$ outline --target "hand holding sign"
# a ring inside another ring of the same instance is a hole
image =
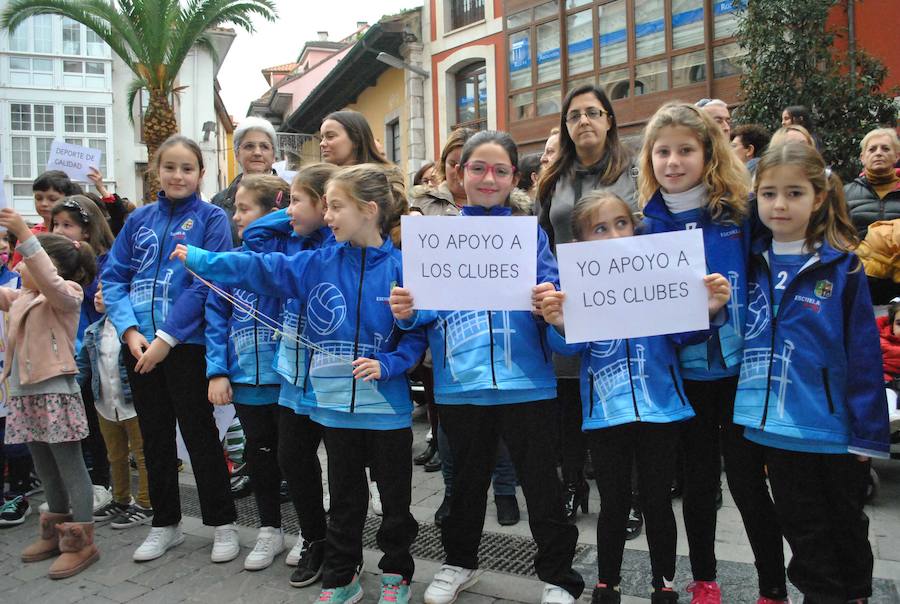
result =
[[[47,166],[47,170],[60,170],[67,174],[72,181],[81,182],[90,182],[90,168],[99,168],[102,156],[102,151],[65,142],[55,139],[51,145]]]

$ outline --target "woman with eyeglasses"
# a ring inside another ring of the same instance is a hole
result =
[[[213,196],[211,203],[224,209],[228,215],[229,219],[233,219],[235,208],[235,196],[241,181],[245,175],[254,174],[277,174],[273,169],[277,136],[272,124],[264,119],[256,117],[246,117],[236,129],[233,136],[235,157],[237,162],[241,167],[241,171],[230,184],[227,188]],[[237,234],[237,229],[232,220],[231,224],[233,241],[235,246],[239,245],[240,239]]]
[[[539,222],[547,233],[554,251],[556,244],[573,242],[571,215],[576,202],[584,195],[597,190],[611,192],[626,201],[633,212],[637,210],[635,180],[632,174],[632,158],[618,138],[616,117],[609,99],[601,89],[592,85],[584,85],[570,91],[563,102],[558,137],[558,151],[553,160],[543,170],[537,185],[537,199],[541,210]],[[558,381],[558,395],[560,415],[560,452],[565,488],[566,513],[570,522],[575,522],[578,507],[587,512],[589,489],[584,470],[587,447],[581,428],[581,407],[579,383],[580,361],[578,356],[565,356],[554,354],[554,364]],[[629,524],[631,528],[629,535],[637,536],[638,532],[634,527],[641,517],[638,513]]]

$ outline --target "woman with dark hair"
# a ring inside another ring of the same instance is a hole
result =
[[[559,130],[559,151],[551,163],[543,170],[537,185],[537,202],[541,209],[539,223],[547,233],[552,246],[573,241],[571,214],[576,202],[585,194],[594,190],[610,191],[625,200],[634,212],[637,207],[635,180],[632,174],[632,159],[618,138],[616,118],[610,100],[601,89],[592,85],[584,85],[570,91],[563,102]],[[586,445],[581,428],[581,406],[579,384],[580,359],[576,356],[568,357],[554,354],[554,363],[558,380],[558,394],[560,414],[560,443],[563,474],[566,490],[566,512],[569,520],[574,521],[579,506],[586,512],[589,490],[584,473]]]
[[[365,118],[361,113],[349,109],[330,113],[323,121],[320,130],[320,149],[323,161],[340,166],[356,165],[366,163],[390,164],[378,147],[370,126]]]
[[[809,108],[803,105],[787,106],[783,111],[781,117],[781,123],[783,128],[791,125],[804,127],[814,141],[814,146],[818,151],[822,152],[822,145],[821,140],[815,132],[815,122],[812,113]]]

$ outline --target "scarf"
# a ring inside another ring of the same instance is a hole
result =
[[[876,173],[872,172],[867,169],[864,170],[865,177],[874,190],[879,199],[883,199],[887,194],[896,189],[900,183],[900,178],[893,167],[883,173]]]

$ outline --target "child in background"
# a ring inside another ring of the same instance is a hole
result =
[[[177,421],[189,454],[199,493],[203,523],[216,528],[210,560],[216,563],[234,560],[240,551],[229,479],[208,395],[205,358],[204,309],[208,288],[187,272],[182,264],[168,259],[177,243],[194,243],[210,249],[225,250],[231,247],[231,231],[224,210],[201,200],[198,191],[204,173],[202,152],[194,140],[175,134],[160,145],[152,165],[158,170],[162,190],[156,203],[145,205],[131,214],[113,246],[102,276],[104,299],[109,317],[129,351],[125,358],[132,395],[142,433],[151,501],[154,511],[152,528],[141,546],[132,554],[135,561],[154,560],[183,541],[175,430]]]
[[[382,496],[383,518],[377,539],[382,555],[381,602],[408,604],[414,564],[410,549],[419,528],[410,512],[412,460],[411,402],[406,372],[417,363],[425,348],[424,333],[396,330],[390,308],[380,300],[387,300],[392,283],[402,283],[402,261],[391,237],[399,237],[399,217],[407,208],[402,174],[395,168],[370,163],[343,168],[328,182],[326,219],[338,244],[288,256],[278,253],[212,253],[197,248],[180,246],[173,255],[187,261],[185,266],[201,275],[232,286],[248,287],[299,299],[307,305],[307,334],[313,350],[307,375],[316,399],[310,418],[322,425],[327,453],[331,503],[319,604],[355,603],[363,596],[357,568],[362,557],[362,540],[369,495],[365,467],[369,463]]]
[[[244,569],[259,570],[267,568],[285,547],[281,527],[280,496],[281,476],[278,467],[278,399],[280,378],[272,367],[275,354],[280,299],[269,296],[263,296],[244,289],[227,287],[223,289],[240,305],[233,308],[231,300],[211,292],[206,301],[206,358],[209,400],[215,405],[233,404],[246,438],[244,453],[261,526],[254,549],[245,559]],[[277,204],[290,195],[290,186],[277,175],[249,175],[242,179],[235,195],[234,223],[239,238],[249,224],[276,209]]]
[[[884,379],[887,390],[888,409],[891,435],[900,430],[900,404],[898,404],[898,392],[900,392],[900,299],[895,298],[891,303],[888,309],[888,315],[876,319],[879,331],[884,369]]]
[[[30,229],[32,233],[36,234],[51,231],[51,211],[55,204],[67,196],[81,194],[82,190],[80,186],[72,182],[64,172],[57,170],[51,170],[43,173],[34,181],[32,187],[33,191],[35,212],[41,217],[42,221]],[[15,267],[21,259],[21,255],[16,251],[13,256],[11,267]]]
[[[840,178],[830,171],[815,148],[799,142],[770,147],[759,163],[755,185],[759,217],[769,230],[754,241],[749,277],[750,297],[743,362],[734,410],[734,422],[746,427],[745,437],[763,448],[780,526],[793,552],[787,574],[809,602],[862,602],[872,595],[873,554],[868,539],[868,520],[863,511],[869,457],[889,457],[888,419],[878,338],[864,270],[853,252],[857,234],[848,216]]]
[[[717,509],[721,496],[720,476],[722,455],[729,487],[742,518],[754,555],[758,576],[759,604],[787,601],[782,539],[774,506],[766,484],[765,461],[762,448],[744,438],[742,427],[734,424],[731,419],[742,355],[744,318],[748,304],[746,266],[749,255],[751,230],[747,208],[750,178],[744,165],[737,159],[719,125],[704,111],[692,105],[676,102],[663,105],[648,122],[640,158],[639,192],[647,234],[697,228],[702,229],[708,272],[726,275],[731,284],[732,299],[727,306],[728,319],[706,342],[685,347],[678,351],[686,395],[697,415],[684,423],[682,439],[684,463],[684,518],[689,547],[693,581],[687,588],[692,594],[692,604],[720,604],[722,597],[717,578],[715,547]]]
[[[621,565],[626,537],[626,526],[632,499],[632,461],[636,465],[639,506],[646,520],[652,572],[652,602],[678,602],[678,594],[674,587],[677,531],[669,491],[674,472],[681,422],[695,415],[682,393],[683,387],[677,365],[677,347],[688,342],[705,341],[710,336],[708,331],[566,345],[564,333],[563,301],[566,294],[560,291],[547,293],[541,302],[544,320],[556,327],[548,333],[551,349],[562,354],[582,354],[581,389],[583,424],[592,453],[601,505],[597,526],[598,562],[598,581],[591,600],[595,604],[620,602]],[[577,241],[596,241],[633,236],[636,225],[630,209],[624,200],[609,192],[592,192],[576,202],[572,215],[572,229]],[[730,285],[722,275],[714,274],[704,278],[708,290],[710,317],[714,316],[730,300]],[[602,381],[593,377],[617,371],[623,364],[628,370],[627,386],[617,385],[605,390]],[[638,368],[632,375],[631,366]]]
[[[139,423],[133,402],[124,359],[127,352],[121,345],[113,324],[105,314],[106,308],[103,300],[102,291],[98,289],[94,299],[96,310],[102,315],[100,320],[90,325],[85,331],[82,348],[77,357],[82,388],[90,388],[98,417],[99,428],[106,446],[112,486],[112,501],[93,512],[94,522],[111,521],[112,528],[121,529],[148,523],[153,515],[149,497],[148,482]],[[135,458],[139,480],[137,498],[132,495],[129,453]]]
[[[0,494],[2,494],[4,477],[8,477],[9,490],[4,494],[0,508],[0,527],[7,527],[22,524],[31,510],[27,497],[31,488],[30,482],[31,478],[32,463],[26,444],[3,444],[2,437],[5,430],[7,412],[8,386],[4,381],[0,386]],[[22,286],[19,274],[6,268],[10,258],[10,248],[8,232],[0,229],[0,288],[18,289]],[[8,314],[0,310],[0,352],[4,353],[8,347]],[[4,366],[4,359],[0,357],[0,371]]]
[[[287,565],[296,567],[289,580],[293,587],[303,587],[316,582],[321,576],[325,549],[326,517],[318,448],[322,440],[322,426],[309,418],[315,404],[314,396],[303,396],[313,391],[307,376],[309,351],[297,338],[306,336],[305,305],[298,298],[282,298],[283,334],[279,341],[274,366],[281,378],[279,400],[278,462],[298,517],[300,536],[286,558]],[[301,251],[330,246],[336,243],[330,229],[325,223],[326,203],[324,198],[327,181],[339,170],[332,164],[321,163],[304,166],[295,176],[291,185],[290,202],[287,208],[264,216],[246,227],[242,238],[248,249],[258,252],[279,252],[291,255]]]
[[[556,379],[546,341],[546,325],[540,317],[540,293],[554,290],[559,275],[545,232],[537,226],[537,281],[532,302],[534,312],[483,312],[414,311],[411,291],[398,286],[391,291],[390,306],[400,328],[426,328],[433,357],[436,403],[458,472],[454,479],[449,514],[440,527],[446,558],[423,595],[426,604],[449,604],[477,580],[478,549],[482,536],[489,480],[500,437],[508,449],[527,503],[531,531],[538,548],[534,563],[539,578],[545,582],[541,597],[542,604],[572,604],[584,590],[584,581],[572,565],[579,530],[566,522],[561,486],[551,452],[556,448],[551,427],[556,420]],[[509,197],[514,187],[518,152],[514,141],[506,132],[482,131],[465,141],[457,170],[468,198],[459,221],[468,216],[491,216],[499,221],[512,214]],[[466,325],[473,333],[461,347],[448,332],[449,324]],[[503,330],[510,338],[495,337],[495,330]]]
[[[0,381],[8,379],[9,395],[5,443],[27,443],[46,494],[49,511],[41,514],[39,539],[22,552],[22,561],[31,562],[47,559],[61,552],[49,569],[49,578],[60,579],[76,574],[100,558],[94,542],[91,484],[80,450],[80,441],[86,436],[88,427],[76,378],[74,343],[84,286],[93,280],[96,269],[93,252],[88,244],[73,242],[59,235],[31,233],[21,216],[12,209],[0,209],[0,225],[17,237],[23,260],[21,268],[22,289],[0,289],[0,309],[9,313],[11,336]]]

